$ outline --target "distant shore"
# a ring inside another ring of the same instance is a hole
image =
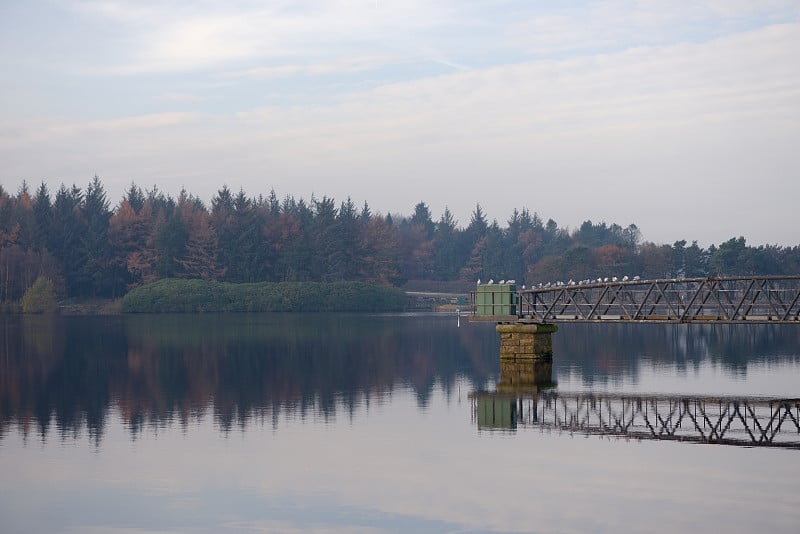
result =
[[[69,299],[58,302],[54,314],[69,316],[87,316],[118,315],[129,313],[206,313],[229,312],[387,312],[404,311],[409,308],[409,300],[404,290],[398,288],[358,282],[293,282],[236,284],[198,280],[174,279],[165,279],[133,289],[122,298],[103,298]],[[442,312],[454,312],[459,309],[464,310],[469,306],[448,303],[431,305],[430,310]],[[0,314],[23,314],[21,305],[15,302],[1,304]]]
[[[71,300],[59,304],[59,313],[63,315],[118,315],[122,313],[121,304],[121,299],[87,299],[85,300]]]

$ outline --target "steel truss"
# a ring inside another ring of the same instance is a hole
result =
[[[642,280],[580,284],[562,284],[547,288],[535,288],[520,291],[517,315],[522,319],[545,323],[560,322],[604,322],[608,321],[631,322],[651,322],[798,323],[800,319],[800,276],[769,276],[765,277],[742,277]]]
[[[472,394],[473,416],[484,429],[516,429],[520,427],[537,428],[541,430],[576,433],[587,435],[605,435],[639,439],[668,440],[726,445],[780,447],[800,450],[800,399],[663,396],[596,394],[541,392],[527,395],[479,392]],[[477,412],[481,411],[496,410],[506,415],[496,424],[487,424],[487,417],[480,418]]]

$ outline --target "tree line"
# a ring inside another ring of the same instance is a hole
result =
[[[275,192],[250,198],[242,189],[236,194],[223,185],[208,204],[184,190],[176,198],[132,183],[113,210],[99,177],[95,176],[84,189],[62,185],[53,195],[44,182],[32,193],[26,183],[13,195],[0,187],[0,302],[17,302],[40,276],[51,280],[60,298],[120,297],[131,289],[164,278],[199,279],[238,283],[249,282],[357,281],[417,289],[465,291],[479,279],[514,279],[520,283],[578,280],[609,276],[638,275],[644,278],[700,277],[715,275],[749,275],[794,274],[800,272],[800,246],[749,246],[742,236],[707,248],[682,240],[670,245],[642,241],[638,226],[585,222],[572,231],[525,208],[514,210],[502,227],[496,220],[490,222],[478,203],[466,225],[460,225],[447,208],[436,220],[425,202],[418,202],[410,216],[374,213],[367,202],[358,207],[349,197],[340,203],[330,197],[298,199],[290,195],[280,199]]]

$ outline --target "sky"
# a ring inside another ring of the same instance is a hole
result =
[[[447,206],[463,227],[477,204],[503,227],[514,208],[525,208],[572,230],[585,221],[638,225],[645,240],[661,243],[696,239],[703,247],[743,235],[749,244],[800,245],[796,213],[800,196],[800,2],[793,0],[432,1],[400,0],[303,1],[105,0],[0,0],[0,185],[13,194],[25,180],[33,190],[44,181],[52,192],[62,184],[84,187],[98,174],[114,207],[132,182],[176,196],[184,188],[207,203],[223,185],[251,196],[276,194],[368,202],[373,212],[409,215],[424,200],[437,220]]]

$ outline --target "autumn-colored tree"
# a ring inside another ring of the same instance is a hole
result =
[[[594,251],[594,255],[595,263],[598,269],[607,273],[613,271],[614,269],[619,270],[625,266],[628,252],[626,249],[616,245],[609,244],[598,247]]]
[[[397,280],[399,273],[397,266],[397,246],[392,228],[387,224],[385,219],[379,215],[370,216],[364,221],[362,215],[362,232],[360,248],[362,253],[359,263],[359,269],[358,276],[362,281],[384,285],[393,285]]]
[[[183,191],[178,201],[178,209],[187,229],[188,234],[185,255],[177,260],[182,268],[181,277],[208,280],[220,280],[226,271],[218,262],[218,240],[208,212],[199,200],[187,196]]]
[[[128,288],[137,286],[157,279],[155,272],[156,254],[149,239],[152,229],[152,203],[145,201],[138,212],[134,208],[128,200],[123,200],[109,222],[109,239],[112,251],[112,257],[111,261],[117,270],[124,269],[123,281]]]
[[[479,279],[483,278],[484,282],[489,281],[483,270],[483,256],[487,245],[488,239],[484,236],[474,245],[467,263],[460,269],[459,276],[459,280],[466,284],[475,284]]]
[[[564,279],[563,262],[561,256],[545,256],[533,265],[529,266],[525,276],[525,280],[527,284],[534,285],[541,283],[545,284]]]
[[[401,277],[405,280],[426,280],[431,279],[433,260],[433,240],[427,237],[427,230],[424,224],[412,223],[408,220],[404,220],[395,227],[400,258],[400,269]]]

